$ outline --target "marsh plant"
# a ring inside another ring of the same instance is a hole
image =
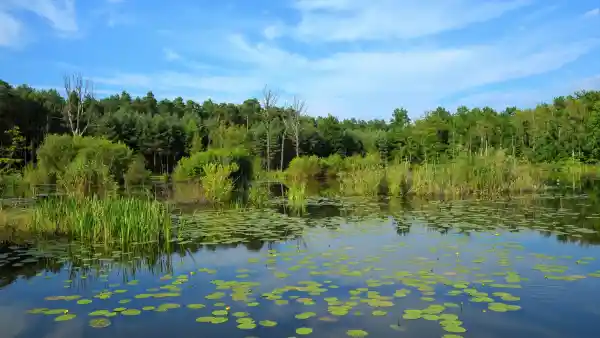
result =
[[[108,197],[116,196],[118,188],[118,184],[110,173],[109,167],[101,163],[94,161],[89,161],[79,156],[67,166],[66,170],[58,175],[57,184],[59,191],[69,196],[81,198],[87,196],[97,195],[101,197]]]
[[[287,193],[287,197],[288,205],[293,206],[302,206],[306,205],[307,201],[307,182],[295,182],[288,187]]]
[[[237,164],[233,163],[225,165],[224,164],[208,163],[203,166],[204,175],[200,181],[204,197],[211,203],[221,203],[230,202],[235,185],[233,179],[231,178],[232,174],[240,168]]]
[[[384,166],[378,154],[370,154],[366,156],[354,156],[346,158],[343,171],[338,173],[338,178],[340,185],[340,192],[345,195],[373,196],[379,194],[380,185],[385,176],[385,171]]]
[[[300,157],[296,157],[290,162],[288,167],[285,172],[285,180],[295,182],[313,180],[321,174],[321,170],[320,161],[318,157],[313,155],[313,156]]]
[[[399,162],[388,166],[386,173],[387,183],[390,195],[395,196],[412,194],[421,196],[442,195],[449,197],[458,197],[468,195],[483,195],[496,196],[507,193],[516,193],[537,191],[544,188],[545,175],[543,170],[528,163],[524,163],[502,151],[496,151],[485,154],[473,155],[465,153],[445,162],[435,163],[425,163],[418,165],[413,165],[407,162]]]
[[[258,181],[253,181],[249,186],[247,191],[248,195],[248,204],[255,207],[262,207],[268,205],[270,200],[272,196],[268,182],[262,183]]]
[[[95,242],[110,242],[114,241],[127,242],[157,241],[162,236],[169,237],[172,224],[171,215],[167,205],[156,200],[120,197],[103,199],[95,197],[71,198],[73,197],[61,198],[56,197],[39,201],[34,207],[31,221],[28,228],[35,233],[48,234],[64,234],[80,239]]]

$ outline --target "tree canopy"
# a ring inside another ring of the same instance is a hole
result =
[[[575,159],[589,164],[600,161],[600,91],[585,91],[555,98],[551,103],[542,104],[530,109],[508,108],[500,112],[488,107],[477,108],[459,107],[454,113],[441,107],[425,113],[421,118],[411,121],[406,109],[398,108],[391,112],[389,121],[377,120],[340,119],[334,116],[313,117],[306,114],[304,103],[298,99],[288,106],[280,105],[274,92],[265,89],[263,98],[250,98],[240,104],[214,102],[209,99],[201,103],[181,98],[157,100],[151,91],[143,97],[133,97],[125,91],[99,99],[84,90],[77,93],[77,81],[68,89],[71,94],[63,96],[56,90],[38,90],[26,85],[14,86],[0,80],[0,141],[5,149],[12,141],[11,131],[18,127],[26,145],[18,156],[26,162],[35,159],[35,150],[47,135],[68,133],[101,136],[113,141],[120,141],[145,158],[148,168],[157,173],[171,171],[180,158],[208,148],[244,147],[253,155],[262,158],[264,167],[271,169],[285,168],[291,159],[299,155],[314,155],[325,157],[334,154],[348,156],[356,154],[377,153],[388,160],[403,159],[414,162],[439,161],[450,158],[461,152],[481,153],[493,149],[503,149],[513,155],[535,162],[553,162],[565,159]],[[77,130],[72,126],[81,120]]]

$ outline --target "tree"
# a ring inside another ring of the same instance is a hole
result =
[[[266,155],[265,153],[266,161],[266,167],[267,171],[270,171],[270,163],[272,158],[271,147],[272,136],[273,126],[273,122],[274,108],[276,107],[279,96],[277,93],[265,86],[263,89],[262,106],[262,122],[264,125],[266,136],[265,145],[266,143]]]
[[[301,128],[300,130],[301,122],[301,118],[305,112],[306,104],[304,100],[301,100],[294,96],[290,109],[289,119],[288,119],[293,139],[295,150],[295,156],[298,157],[300,156],[300,138]]]
[[[92,114],[85,105],[87,99],[94,100],[93,85],[90,80],[83,80],[81,74],[72,74],[71,76],[67,75],[64,76],[64,87],[66,96],[66,100],[64,108],[64,115],[69,129],[74,136],[80,136],[84,134],[90,125]]]

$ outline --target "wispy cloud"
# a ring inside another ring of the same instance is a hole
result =
[[[84,66],[102,89],[118,92],[124,89],[134,92],[153,90],[157,96],[172,95],[194,98],[209,97],[240,102],[249,97],[258,95],[265,84],[281,91],[282,101],[292,95],[300,95],[310,104],[312,114],[331,114],[360,117],[387,117],[395,107],[404,106],[415,116],[442,103],[451,106],[470,100],[475,104],[502,105],[513,99],[517,102],[535,102],[553,97],[561,87],[554,84],[568,77],[568,83],[576,83],[600,72],[600,61],[591,57],[600,48],[600,22],[589,4],[557,0],[550,4],[540,0],[372,0],[368,2],[349,0],[292,0],[251,6],[240,0],[232,0],[234,5],[212,3],[200,9],[192,0],[182,0],[155,7],[134,7],[136,2],[126,1],[120,4],[104,4],[120,14],[134,11],[140,25],[130,31],[105,30],[88,42],[90,47],[110,51],[105,58],[91,58]],[[131,46],[122,44],[138,41],[134,63],[125,51]],[[518,98],[516,87],[522,89],[533,99]],[[31,4],[47,3],[51,0],[20,0]],[[60,8],[64,10],[71,1],[62,0]],[[114,52],[123,53],[124,58],[114,58]]]
[[[590,24],[581,20],[581,16],[542,22],[529,18],[531,28],[506,30],[506,34],[497,34],[487,41],[481,40],[467,43],[456,40],[407,47],[398,40],[446,32],[496,18],[509,11],[527,5],[527,1],[478,2],[465,0],[435,1],[435,6],[416,1],[406,1],[399,5],[397,1],[377,0],[363,5],[347,0],[324,1],[316,0],[296,0],[295,5],[301,18],[296,25],[288,24],[285,29],[266,24],[263,40],[251,39],[244,35],[232,34],[217,37],[210,54],[223,62],[241,69],[236,75],[208,76],[204,73],[187,71],[144,74],[146,81],[139,83],[161,88],[178,88],[183,91],[207,90],[212,93],[220,91],[229,96],[238,92],[240,99],[258,91],[266,83],[283,90],[283,95],[300,94],[310,102],[314,114],[389,114],[395,106],[404,105],[414,114],[419,114],[452,96],[473,88],[538,75],[557,70],[591,51],[600,44],[600,34],[589,34]],[[303,52],[301,45],[308,50],[319,44],[333,40],[385,40],[374,46],[353,49],[344,44],[315,53]],[[300,40],[303,44],[285,43],[274,39],[284,36]],[[203,50],[186,57],[204,58]]]
[[[76,18],[75,4],[75,0],[8,0],[7,3],[11,8],[30,11],[47,20],[48,20],[52,27],[57,30],[66,33],[78,32],[78,26]]]
[[[14,46],[19,43],[19,39],[22,33],[22,24],[15,18],[8,13],[0,11],[0,46],[9,47]]]
[[[163,51],[165,55],[165,58],[169,61],[173,61],[180,60],[181,58],[181,56],[170,48],[164,48]]]
[[[600,8],[596,8],[588,11],[584,14],[584,16],[589,17],[595,17],[600,16]]]
[[[457,29],[499,17],[507,12],[527,5],[531,1],[525,0],[488,1],[438,0],[427,1],[413,0],[400,1],[388,0],[356,1],[346,0],[294,0],[294,6],[299,10],[301,19],[299,23],[294,27],[293,31],[298,37],[309,40],[340,41],[371,40],[384,40],[392,38],[415,38]]]

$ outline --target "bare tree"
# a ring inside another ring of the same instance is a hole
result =
[[[273,111],[277,103],[279,96],[277,93],[265,86],[263,90],[262,105],[262,112],[263,122],[265,127],[266,137],[266,167],[267,171],[270,171],[271,151],[272,126],[273,118]]]
[[[302,115],[305,113],[306,108],[306,104],[304,100],[301,100],[294,96],[292,103],[290,107],[290,112],[288,116],[289,120],[289,123],[292,135],[296,153],[297,158],[300,154],[299,146],[300,142],[300,134],[301,130],[300,128]]]
[[[65,118],[69,128],[73,135],[80,136],[84,134],[90,125],[91,117],[91,112],[86,110],[85,103],[86,99],[94,99],[93,84],[90,80],[83,80],[81,74],[64,75],[64,86],[66,97],[66,101],[64,109]]]
[[[283,125],[283,127],[281,131],[281,139],[280,160],[280,167],[282,171],[284,167],[284,161],[285,141],[287,137],[290,121],[289,115],[291,114],[290,109],[286,108],[283,112],[281,116],[281,120]]]

